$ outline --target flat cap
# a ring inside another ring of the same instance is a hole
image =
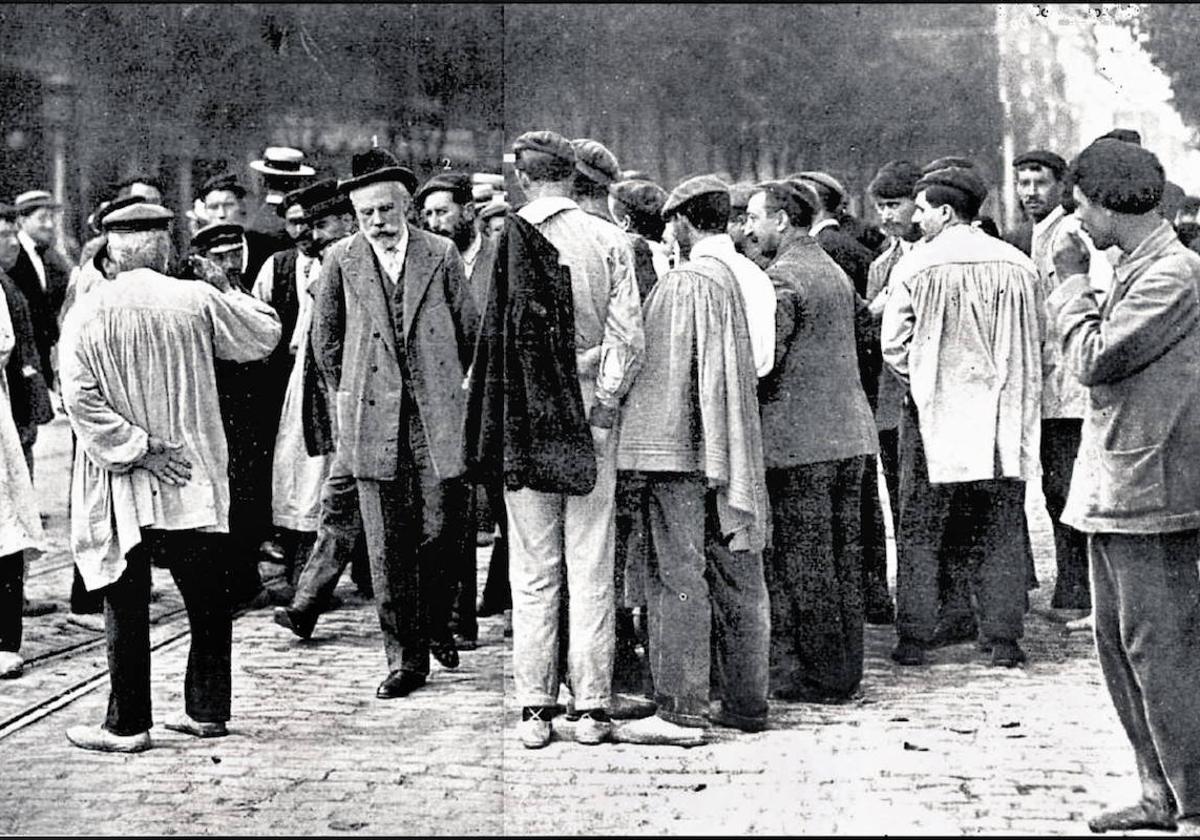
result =
[[[461,205],[471,203],[473,196],[473,190],[471,176],[466,173],[456,172],[439,172],[423,184],[413,197],[419,206],[425,197],[434,192],[442,191],[451,192],[454,202]]]
[[[941,169],[952,168],[961,168],[974,170],[976,167],[975,163],[969,159],[961,156],[946,156],[931,161],[922,168],[921,173],[925,175]]]
[[[379,182],[395,182],[404,186],[410,195],[416,191],[418,184],[417,178],[411,169],[400,164],[397,158],[386,149],[375,147],[364,152],[355,154],[352,159],[351,168],[351,177],[338,182],[338,188],[345,193]]]
[[[62,205],[55,201],[51,193],[43,190],[31,190],[22,193],[15,198],[13,204],[18,214],[27,214],[42,208],[58,209]]]
[[[828,173],[821,171],[804,171],[797,174],[795,178],[818,185],[818,195],[822,188],[836,195],[836,204],[841,204],[846,198],[846,189],[838,180]]]
[[[563,136],[555,132],[547,130],[538,130],[524,133],[517,138],[513,145],[513,152],[518,153],[524,150],[539,152],[553,156],[572,163],[576,160],[575,151],[570,142]]]
[[[1056,179],[1061,179],[1066,171],[1068,164],[1060,155],[1047,150],[1030,150],[1016,157],[1013,162],[1013,169],[1019,169],[1025,166],[1036,165],[1054,172]]]
[[[198,195],[202,199],[215,191],[228,191],[241,198],[245,197],[247,191],[240,183],[236,174],[232,173],[219,173],[207,179],[202,185]]]
[[[815,214],[823,205],[821,200],[815,189],[807,182],[799,179],[766,181],[753,186],[754,193],[765,192],[774,198],[787,213],[790,219],[798,219],[805,215],[801,210],[801,206],[805,207],[809,216]]]
[[[647,180],[622,180],[614,183],[609,187],[608,191],[611,196],[632,211],[650,216],[660,216],[668,197],[666,191],[656,184]]]
[[[887,199],[912,198],[913,189],[922,176],[922,170],[914,163],[907,160],[893,160],[882,165],[868,186],[868,193],[876,198]]]
[[[690,200],[699,196],[712,193],[729,193],[729,185],[714,175],[700,175],[688,179],[680,183],[669,194],[660,212],[662,218],[669,219],[681,205]]]
[[[92,231],[98,234],[103,233],[103,223],[105,218],[112,213],[132,205],[147,201],[143,196],[130,195],[102,202],[92,214],[87,218],[87,224]]]
[[[1157,157],[1150,151],[1130,142],[1113,139],[1099,139],[1083,150],[1071,165],[1070,179],[1089,200],[1115,212],[1135,215],[1147,213],[1155,209],[1162,199],[1166,182],[1163,168]]]
[[[606,187],[621,179],[620,168],[616,157],[610,150],[598,141],[586,138],[581,138],[570,141],[575,153],[575,166],[578,171],[595,183]]]
[[[142,201],[138,201],[106,213],[101,222],[101,227],[105,233],[122,232],[129,232],[167,229],[175,214],[163,206]]]
[[[284,198],[285,206],[298,205],[303,211],[302,221],[312,222],[329,215],[352,212],[352,206],[347,195],[339,189],[336,179],[330,178],[321,180],[302,188],[287,193]]]
[[[192,238],[190,244],[193,250],[203,253],[223,253],[243,246],[243,239],[244,229],[241,224],[220,222],[207,225],[199,230]]]
[[[981,205],[988,193],[987,186],[973,169],[961,167],[948,167],[925,174],[915,186],[917,192],[925,189],[930,186],[939,186],[951,188],[960,191]]]
[[[290,177],[310,177],[315,175],[315,168],[303,163],[304,155],[302,151],[288,147],[269,147],[265,150],[263,159],[252,161],[249,166],[256,171],[266,175]]]
[[[485,222],[497,216],[503,215],[511,210],[511,205],[504,201],[495,201],[485,206],[480,210],[479,215],[480,219]]]
[[[750,198],[756,190],[753,184],[746,182],[741,182],[730,185],[730,193],[731,209],[743,209],[747,207]]]

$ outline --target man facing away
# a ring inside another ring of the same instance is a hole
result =
[[[926,648],[933,644],[939,599],[938,574],[942,559],[964,570],[963,580],[975,580],[983,647],[992,649],[991,664],[1013,667],[1026,658],[1017,641],[1023,633],[1027,570],[1023,542],[1025,481],[1037,478],[1041,382],[1038,286],[1033,264],[1015,248],[970,225],[988,192],[975,171],[958,167],[932,171],[916,184],[917,221],[927,241],[904,257],[895,268],[882,322],[882,350],[885,362],[911,386],[901,423],[901,512],[898,538],[897,645],[891,657],[902,665],[924,664]]]
[[[150,748],[151,708],[149,614],[151,563],[168,566],[187,608],[192,643],[185,685],[185,713],[166,726],[200,737],[224,736],[230,713],[232,613],[229,588],[231,561],[227,546],[230,503],[225,435],[221,424],[213,359],[247,361],[265,357],[280,339],[280,325],[271,307],[234,287],[214,263],[197,260],[204,282],[179,280],[163,274],[170,256],[169,222],[174,214],[160,206],[141,202],[108,215],[104,223],[116,276],[80,298],[63,325],[63,401],[78,441],[72,485],[72,554],[88,588],[103,592],[111,688],[107,716],[102,726],[72,726],[66,736],[75,745],[89,750],[135,752]]]

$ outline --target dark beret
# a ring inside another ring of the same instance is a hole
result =
[[[331,178],[322,180],[288,193],[284,196],[284,207],[299,205],[304,212],[302,220],[306,222],[312,222],[329,215],[352,212],[352,206],[347,195],[339,189],[336,179]]]
[[[513,152],[518,153],[523,150],[527,150],[544,153],[572,163],[576,160],[575,152],[570,142],[564,137],[556,132],[545,130],[525,132],[517,138],[513,145]]]
[[[1165,183],[1165,174],[1160,162],[1152,152],[1132,143],[1115,139],[1099,139],[1084,149],[1074,161],[1071,168],[1071,181],[1089,200],[1115,212],[1126,214],[1143,214],[1154,210],[1162,199]]]
[[[988,193],[987,186],[973,169],[958,167],[948,167],[925,174],[917,183],[914,188],[917,193],[931,186],[939,186],[946,187],[960,191],[980,204],[984,201]]]
[[[232,192],[240,198],[244,198],[247,191],[240,183],[236,174],[230,173],[220,173],[209,178],[204,182],[198,195],[202,200],[212,192],[220,190]]]
[[[1013,162],[1013,169],[1019,169],[1024,166],[1033,165],[1052,170],[1057,180],[1061,180],[1067,168],[1067,163],[1061,156],[1046,150],[1032,150],[1018,156]]]
[[[1113,139],[1138,145],[1141,145],[1142,139],[1140,133],[1136,130],[1121,128],[1115,128],[1096,139]]]
[[[817,213],[824,205],[815,188],[808,182],[798,179],[763,182],[754,186],[754,192],[765,192],[773,197],[788,214],[789,218],[795,220],[805,215],[801,210],[801,206],[807,207],[809,216]]]
[[[651,216],[660,216],[668,197],[667,192],[658,185],[650,181],[644,180],[621,180],[611,185],[608,191],[611,196],[633,211]]]
[[[712,193],[729,193],[729,187],[725,182],[713,175],[700,175],[683,181],[670,192],[660,212],[662,218],[669,219],[680,206],[686,202],[701,195]]]
[[[167,229],[174,216],[172,211],[159,205],[143,201],[132,203],[114,211],[108,212],[104,215],[101,226],[106,233],[119,232],[129,232]]]
[[[976,167],[975,163],[969,159],[959,156],[948,156],[935,159],[924,166],[921,171],[922,175],[926,175],[937,170],[951,168],[961,168],[970,170],[974,170]]]
[[[868,186],[868,193],[876,198],[887,199],[911,198],[916,184],[920,179],[923,173],[915,163],[905,160],[893,160],[882,165]]]
[[[414,197],[419,207],[423,202],[425,197],[434,192],[443,191],[452,193],[454,202],[463,206],[473,201],[473,189],[470,175],[466,173],[452,172],[441,172],[431,178],[422,185]]]
[[[616,157],[611,151],[598,141],[586,138],[581,138],[570,141],[575,153],[575,166],[579,172],[592,181],[601,186],[608,186],[620,179],[620,168]]]
[[[403,185],[411,196],[416,190],[418,182],[412,170],[400,164],[393,154],[382,148],[374,147],[364,152],[355,154],[352,159],[350,178],[339,181],[338,188],[345,193],[379,182],[394,182]]]
[[[234,223],[226,223],[222,222],[210,224],[199,230],[192,238],[190,244],[193,250],[200,253],[223,252],[242,246],[244,230],[242,225]]]

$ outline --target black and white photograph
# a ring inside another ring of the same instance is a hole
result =
[[[27,3],[0,6],[0,770],[0,836],[691,836],[1200,835],[1200,61],[1200,6],[1189,4]]]

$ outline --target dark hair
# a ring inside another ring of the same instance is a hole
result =
[[[806,228],[811,226],[814,214],[813,210],[808,204],[780,191],[782,189],[795,189],[786,187],[785,182],[767,182],[755,190],[764,192],[767,212],[776,212],[782,209],[788,214],[789,226],[800,228]]]
[[[613,203],[624,212],[620,214],[629,219],[629,229],[647,239],[661,242],[666,223],[660,214],[649,214],[631,208],[614,196]]]
[[[995,238],[1000,239],[1002,238],[998,225],[992,217],[988,216],[980,216],[976,221],[977,226],[983,231]]]
[[[1041,161],[1033,160],[1029,160],[1019,163],[1013,165],[1014,172],[1018,173],[1029,170],[1042,171],[1050,172],[1056,182],[1062,182],[1066,171],[1060,171],[1055,167]]]
[[[606,199],[608,195],[607,187],[600,184],[577,170],[575,170],[572,182],[572,192],[577,196],[592,199]]]
[[[983,202],[960,189],[941,184],[932,184],[923,188],[927,203],[932,207],[947,205],[951,207],[962,221],[971,221],[975,219]]]
[[[543,152],[527,149],[521,149],[516,154],[515,168],[526,173],[529,178],[536,182],[558,182],[570,179],[576,171],[574,162]]]
[[[689,199],[678,206],[674,214],[683,215],[698,231],[710,233],[722,233],[726,231],[730,214],[730,198],[728,192],[707,192]]]
[[[803,179],[805,183],[812,188],[817,195],[821,203],[824,210],[829,213],[835,213],[838,208],[841,204],[842,198],[837,192],[826,185],[813,180]]]

